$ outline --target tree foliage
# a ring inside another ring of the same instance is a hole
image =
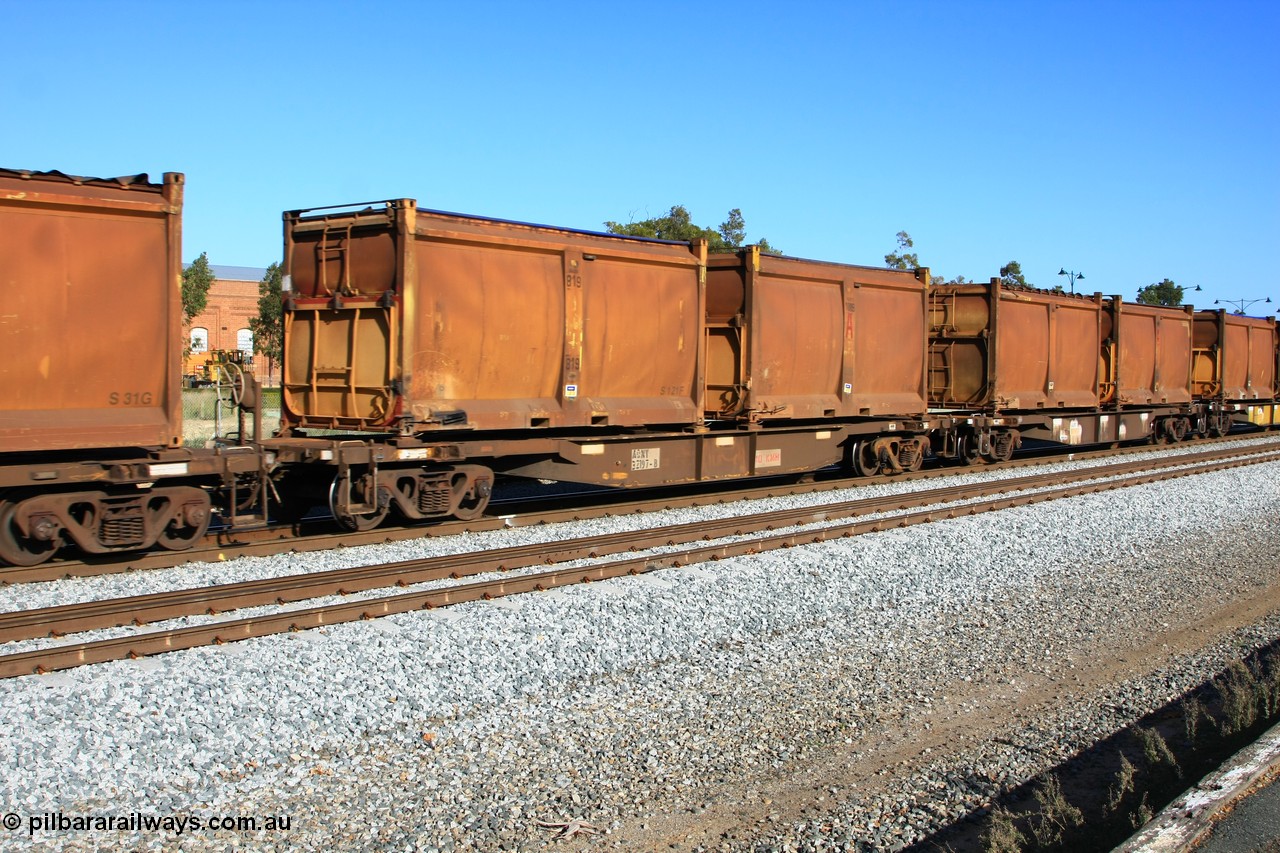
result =
[[[999,273],[1002,285],[1007,286],[1028,287],[1034,285],[1029,285],[1021,269],[1020,263],[1012,259],[1009,263],[1001,267]]]
[[[714,252],[727,252],[744,246],[746,230],[745,221],[740,209],[735,208],[729,211],[727,219],[716,230],[694,224],[690,212],[683,205],[675,205],[663,216],[625,223],[610,221],[604,223],[608,232],[613,234],[689,242],[705,239],[708,243],[708,250]],[[764,253],[781,255],[781,251],[770,245],[766,239],[762,238],[755,242]]]
[[[914,243],[908,232],[900,231],[896,234],[897,246],[896,251],[889,253],[884,256],[886,266],[892,269],[905,270],[916,269],[920,267],[917,253],[905,251],[914,247]]]
[[[202,252],[200,256],[183,271],[181,294],[184,318],[183,322],[186,326],[195,317],[204,311],[207,305],[209,291],[216,279],[210,267],[206,253]]]
[[[1183,304],[1184,288],[1175,284],[1172,280],[1166,278],[1159,282],[1147,285],[1138,291],[1137,302],[1154,305],[1178,306]]]
[[[254,351],[268,358],[268,371],[282,360],[283,333],[282,318],[282,275],[279,263],[272,263],[259,283],[258,316],[250,319],[249,324],[253,335]]]
[[[906,251],[914,248],[914,241],[906,231],[899,231],[896,236],[897,246],[896,250],[884,256],[887,267],[900,270],[912,270],[927,266],[920,263],[917,253]],[[931,281],[935,284],[962,284],[971,283],[965,276],[959,275],[949,281],[942,275],[931,269]]]

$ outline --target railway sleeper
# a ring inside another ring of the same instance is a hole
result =
[[[174,486],[155,487],[135,494],[115,494],[103,491],[70,492],[41,495],[0,503],[0,560],[16,566],[36,566],[48,560],[65,544],[74,544],[87,554],[103,554],[146,549],[156,545],[172,550],[183,550],[190,547],[206,533],[212,514],[210,495],[200,487]]]

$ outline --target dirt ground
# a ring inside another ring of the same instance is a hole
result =
[[[876,729],[873,744],[865,740],[831,746],[818,761],[788,767],[788,772],[763,785],[725,786],[704,813],[648,816],[630,821],[607,836],[579,846],[583,850],[597,845],[632,850],[691,851],[699,847],[716,849],[727,843],[736,850],[774,829],[796,821],[819,821],[854,789],[863,801],[911,774],[918,765],[951,755],[964,755],[983,743],[997,741],[1020,722],[1041,718],[1115,683],[1155,671],[1168,661],[1200,650],[1224,635],[1261,621],[1280,609],[1280,583],[1261,589],[1254,589],[1193,621],[1147,637],[1140,645],[1108,645],[1103,643],[1081,650],[1069,679],[1024,670],[1017,677],[1018,689],[982,684],[954,683],[940,686],[951,701],[925,713],[926,731],[919,718],[902,725]]]

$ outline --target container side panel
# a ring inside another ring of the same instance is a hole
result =
[[[996,337],[995,401],[998,406],[1012,409],[1041,407],[1045,406],[1049,366],[1049,326],[1048,307],[1045,303],[1001,300]]]
[[[176,388],[170,388],[169,371],[179,344],[171,313],[178,294],[170,263],[169,224],[165,218],[109,210],[26,206],[0,202],[0,450],[63,449],[78,447],[173,444],[180,440],[180,423],[169,423]]]
[[[1274,326],[1255,325],[1250,328],[1249,381],[1251,392],[1259,398],[1268,398],[1273,395],[1275,382],[1275,364],[1276,342]]]
[[[1164,317],[1160,324],[1160,342],[1157,357],[1158,368],[1157,401],[1171,403],[1186,403],[1192,400],[1191,375],[1192,345],[1192,321],[1185,316],[1176,318]]]
[[[1047,393],[1050,405],[1061,405],[1069,407],[1093,407],[1098,404],[1097,381],[1098,362],[1101,344],[1098,323],[1098,307],[1095,303],[1082,301],[1077,304],[1059,304],[1053,319],[1056,324],[1053,349],[1054,361],[1052,368],[1053,389]]]
[[[796,402],[791,398],[818,397],[833,399],[838,390],[843,356],[843,298],[838,283],[795,281],[778,278],[760,278],[754,292],[755,336],[751,378],[753,399],[759,406],[774,407]]]
[[[480,245],[419,238],[414,247],[418,272],[415,300],[415,340],[408,343],[413,376],[408,394],[418,419],[423,420],[430,411],[466,411],[476,426],[523,426],[526,415],[558,409],[557,396],[565,330],[563,254],[554,251],[510,245]]]
[[[1120,403],[1127,405],[1145,404],[1152,401],[1156,394],[1156,317],[1126,313],[1121,315],[1118,340],[1119,352],[1118,378]]]
[[[656,419],[687,422],[695,418],[695,380],[702,325],[696,271],[691,268],[601,259],[585,264],[584,293],[582,394],[598,410],[637,406],[657,408]]]
[[[853,290],[855,302],[854,378],[853,391],[859,409],[870,409],[872,414],[906,414],[923,413],[927,408],[923,390],[925,358],[927,343],[926,307],[921,288],[888,288],[863,286]]]
[[[1222,379],[1225,396],[1229,399],[1247,399],[1253,396],[1248,386],[1250,354],[1250,331],[1245,325],[1232,323],[1229,319],[1225,329],[1223,348],[1223,356]]]

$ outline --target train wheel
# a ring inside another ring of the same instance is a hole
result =
[[[1210,415],[1210,425],[1208,431],[1210,436],[1217,438],[1225,437],[1230,428],[1230,421],[1226,416],[1218,415]]]
[[[858,441],[852,449],[852,464],[856,473],[861,476],[875,476],[881,472],[881,464],[874,446],[874,440]]]
[[[24,536],[18,527],[15,520],[18,504],[14,503],[0,503],[0,560],[14,566],[29,567],[41,564],[51,558],[58,549],[60,541],[58,537],[47,540],[42,540]]]
[[[1174,442],[1181,442],[1185,440],[1190,430],[1190,423],[1188,419],[1184,418],[1173,418],[1171,425],[1171,436]]]
[[[957,440],[955,460],[964,465],[976,465],[982,461],[982,457],[977,448],[977,436],[971,435],[962,435]]]
[[[189,549],[207,533],[213,511],[206,495],[203,501],[190,501],[184,504],[157,537],[157,544],[167,550],[179,551]]]
[[[352,503],[350,499],[356,490],[363,494],[364,478],[370,475],[364,474],[353,482],[349,473],[345,472],[336,476],[331,485],[329,492],[329,506],[334,518],[340,526],[353,531],[365,531],[373,529],[382,523],[388,514],[391,502],[391,495],[385,488],[377,487],[375,493],[376,504],[372,507],[361,503]]]

